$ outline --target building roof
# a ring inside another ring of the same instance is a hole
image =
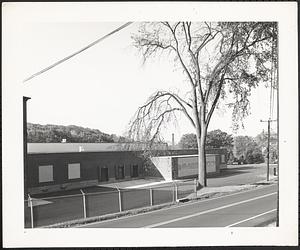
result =
[[[171,155],[155,156],[150,157],[152,158],[187,158],[194,157],[198,157],[198,154],[184,154],[182,155]],[[206,153],[207,156],[215,156],[219,154]]]
[[[139,151],[145,149],[146,144],[140,143],[27,143],[27,150],[28,154],[47,153],[62,153],[83,152],[97,152],[120,151]],[[159,150],[164,150],[168,149],[167,144],[158,144],[154,147]]]

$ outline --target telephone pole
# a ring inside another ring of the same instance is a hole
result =
[[[260,122],[267,122],[268,124],[268,133],[267,148],[267,181],[269,181],[269,170],[270,154],[270,123],[273,122],[277,121],[278,120],[273,120],[270,119],[266,120],[260,120]]]

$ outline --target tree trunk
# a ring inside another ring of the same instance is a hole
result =
[[[205,142],[206,134],[202,132],[198,141],[198,179],[200,180],[198,180],[200,188],[205,187],[207,186],[206,177],[206,165],[205,146]]]
[[[198,187],[196,188],[200,189],[207,186],[206,177],[206,164],[205,147],[206,133],[205,129],[202,129],[200,134],[198,131],[197,135],[198,153]]]

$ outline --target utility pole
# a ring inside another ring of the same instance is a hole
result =
[[[271,120],[270,117],[267,121],[261,120],[259,121],[262,122],[267,122],[268,124],[268,133],[267,148],[267,181],[269,181],[269,169],[270,153],[270,123],[278,120]]]
[[[23,161],[24,181],[24,197],[27,197],[28,193],[28,181],[27,183],[28,176],[27,157],[27,101],[31,99],[30,97],[23,96],[23,159],[24,163]]]

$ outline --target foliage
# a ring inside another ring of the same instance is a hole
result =
[[[270,134],[270,162],[273,163],[277,161],[278,159],[278,138],[277,133],[271,131]],[[263,131],[263,132],[259,134],[254,138],[255,142],[259,145],[259,147],[263,149],[263,153],[264,157],[267,157],[267,148],[268,138],[268,134]]]
[[[186,134],[182,135],[181,140],[180,138],[179,144],[180,148],[185,149],[194,149],[198,148],[196,134],[190,133],[191,134]]]
[[[250,93],[252,88],[263,82],[267,83],[272,70],[266,66],[271,60],[276,61],[277,27],[275,23],[267,22],[221,22],[211,23],[203,22],[199,23],[183,22],[172,23],[164,22],[155,22],[153,23],[142,23],[137,34],[133,36],[135,46],[139,49],[145,62],[149,57],[160,56],[167,56],[175,59],[175,67],[182,69],[191,88],[184,98],[177,93],[166,91],[157,91],[147,100],[146,104],[140,107],[133,124],[134,130],[138,128],[144,131],[147,139],[159,136],[159,132],[161,125],[170,121],[179,112],[183,112],[195,128],[201,125],[207,125],[219,100],[228,97],[233,100],[228,105],[233,109],[233,121],[238,129],[238,121],[248,115]],[[200,124],[201,116],[205,116],[204,124]]]
[[[239,161],[244,162],[250,164],[256,163],[260,163],[264,162],[264,158],[261,152],[261,148],[259,146],[252,137],[248,136],[238,136],[234,138],[235,157],[239,159]]]
[[[35,143],[41,143],[60,142],[64,139],[66,139],[66,142],[70,142],[77,143],[75,142],[85,143],[89,143],[112,142],[119,142],[119,138],[115,135],[106,134],[96,129],[85,128],[73,125],[68,126],[56,125],[44,125],[27,123],[28,142]],[[124,137],[120,137],[120,140],[124,141]]]
[[[233,136],[226,133],[218,129],[217,130],[209,131],[207,134],[206,142],[206,146],[208,146],[214,148],[220,148],[224,147],[228,149],[228,151],[232,149],[233,145]]]
[[[233,147],[233,136],[226,133],[218,129],[218,130],[209,131],[207,134],[206,142],[206,146],[208,147],[215,148],[226,148],[229,152]],[[180,148],[198,148],[196,134],[191,133],[189,134],[184,134],[181,138],[179,144]]]

